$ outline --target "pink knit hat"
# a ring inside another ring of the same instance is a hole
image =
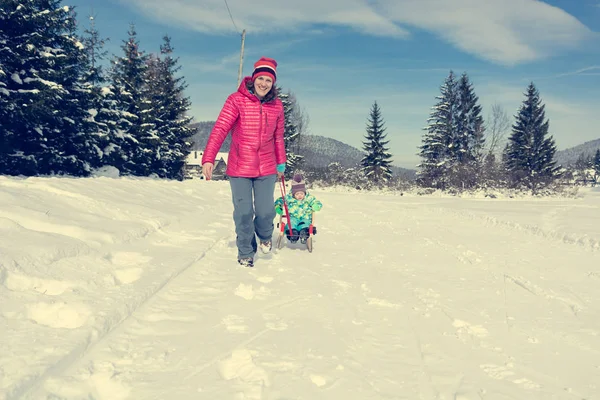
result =
[[[252,81],[254,81],[257,77],[262,76],[269,76],[273,81],[274,84],[276,80],[276,74],[277,62],[273,59],[265,57],[261,57],[254,65],[254,68],[252,76]]]

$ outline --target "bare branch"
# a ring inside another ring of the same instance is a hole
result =
[[[495,154],[501,152],[507,134],[511,126],[510,120],[506,112],[500,104],[494,103],[492,106],[490,115],[487,119],[486,128],[486,141],[488,149],[488,154]]]

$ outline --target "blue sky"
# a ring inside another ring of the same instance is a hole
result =
[[[413,169],[419,161],[417,154],[424,127],[441,85],[451,69],[457,74],[467,72],[483,107],[483,115],[487,118],[492,104],[499,103],[512,118],[523,99],[523,93],[531,80],[537,86],[547,109],[551,132],[560,150],[600,137],[600,0],[451,0],[314,0],[292,1],[270,0],[227,0],[235,26],[223,0],[70,0],[62,4],[76,6],[81,26],[87,25],[87,17],[93,12],[100,34],[111,39],[107,47],[110,54],[121,54],[120,46],[126,38],[130,22],[135,24],[142,51],[157,52],[165,34],[170,35],[189,87],[186,94],[192,99],[191,113],[197,121],[215,120],[227,96],[236,89],[242,29],[246,29],[243,75],[251,74],[253,63],[262,55],[278,60],[278,84],[294,93],[309,116],[311,133],[331,137],[360,148],[370,108],[375,100],[381,107],[395,165]]]

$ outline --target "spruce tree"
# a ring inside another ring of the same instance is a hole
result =
[[[113,109],[112,103],[107,99],[106,95],[109,91],[106,88],[107,80],[102,61],[105,60],[108,53],[104,48],[108,38],[102,38],[95,25],[95,17],[89,16],[89,26],[84,29],[84,35],[80,38],[84,46],[85,66],[85,79],[88,83],[90,94],[90,103],[88,107],[90,130],[96,142],[98,155],[98,166],[105,165],[111,161],[105,157],[105,153],[110,152],[111,137],[113,133],[112,127],[116,126],[116,122],[118,115]]]
[[[82,45],[76,37],[75,13],[68,7],[60,7],[60,0],[34,0],[23,2],[12,0],[3,0],[0,14],[0,63],[2,71],[0,75],[1,121],[0,139],[3,149],[0,153],[0,173],[29,175],[54,174],[87,175],[91,169],[90,164],[97,154],[93,140],[89,135],[86,120],[90,117],[85,107],[88,92],[83,75],[84,67]]]
[[[181,68],[178,64],[178,59],[172,56],[174,50],[169,36],[164,36],[161,48],[160,57],[152,57],[149,61],[148,77],[147,81],[152,107],[149,115],[155,123],[154,128],[159,139],[153,150],[154,154],[152,158],[151,171],[161,177],[172,179],[183,179],[183,166],[186,158],[190,151],[191,142],[189,140],[198,130],[190,126],[193,117],[187,115],[191,102],[189,98],[184,96],[184,91],[187,87],[183,77],[176,77]]]
[[[11,41],[12,35],[11,31],[16,24],[16,21],[11,21],[11,17],[10,13],[14,12],[11,8],[2,6],[0,9],[0,173],[9,173],[12,168],[12,163],[11,158],[15,151],[15,125],[18,120],[15,115],[18,109],[17,105],[14,101],[9,90],[9,84],[10,75],[8,72],[7,64],[12,61],[14,64],[15,55],[12,49],[9,45]]]
[[[284,138],[286,153],[286,175],[293,176],[294,171],[301,166],[303,159],[301,155],[295,153],[293,144],[298,140],[300,134],[295,116],[295,109],[297,105],[292,94],[289,90],[284,94],[280,87],[277,87],[278,98],[282,101],[284,110],[285,121],[284,134]]]
[[[432,109],[430,116],[427,120],[428,124],[424,129],[426,132],[423,138],[419,154],[422,160],[418,167],[418,181],[421,186],[430,187],[441,189],[446,189],[450,182],[449,172],[450,168],[450,150],[455,136],[459,103],[456,87],[457,83],[453,71],[451,71],[440,88],[441,94],[435,98],[439,100]]]
[[[475,186],[480,182],[483,163],[484,135],[484,122],[481,113],[481,107],[478,103],[478,99],[466,73],[464,73],[457,83],[457,98],[458,102],[456,124],[456,131],[452,137],[451,147],[449,146],[449,156],[451,163],[451,174],[454,187],[467,188],[471,188]]]
[[[109,39],[101,37],[99,32],[95,25],[95,17],[92,16],[88,17],[89,22],[89,26],[84,29],[84,34],[81,39],[82,44],[83,42],[87,69],[86,71],[87,81],[97,87],[101,86],[106,82],[106,78],[102,61],[106,59],[108,52],[104,47]]]
[[[386,137],[383,117],[380,109],[376,101],[375,101],[371,108],[366,129],[365,141],[363,143],[363,149],[365,154],[361,162],[363,172],[366,177],[376,184],[388,182],[392,178],[391,163],[392,156],[388,151]]]
[[[139,47],[135,27],[132,23],[128,32],[129,38],[124,41],[121,47],[124,53],[123,57],[115,57],[112,61],[113,65],[110,75],[111,85],[105,89],[105,99],[111,106],[111,111],[117,117],[117,122],[113,129],[110,142],[106,150],[108,163],[116,167],[125,175],[147,176],[150,171],[149,161],[151,157],[148,144],[152,139],[153,127],[151,122],[147,126],[144,114],[149,107],[147,96],[146,73],[148,66],[148,56]]]
[[[523,186],[536,193],[539,188],[551,184],[557,177],[558,169],[554,160],[556,149],[553,137],[549,135],[549,121],[545,120],[545,107],[542,103],[539,93],[534,84],[530,83],[525,94],[525,98],[516,117],[509,140],[504,153],[504,164],[510,181],[514,187]]]

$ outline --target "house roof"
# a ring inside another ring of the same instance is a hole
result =
[[[201,165],[202,155],[203,155],[203,151],[196,150],[192,150],[188,156],[187,157],[185,163],[188,165]],[[215,161],[219,161],[222,158],[225,163],[227,164],[228,158],[228,152],[218,152]]]

